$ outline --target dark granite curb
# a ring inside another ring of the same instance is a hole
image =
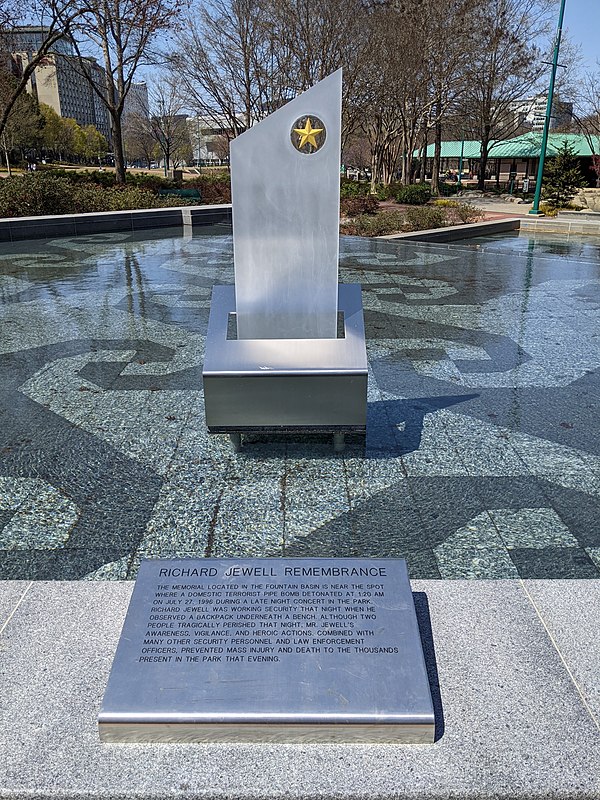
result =
[[[188,206],[159,209],[147,209],[67,215],[22,217],[5,219],[0,219],[0,241],[17,241],[40,238],[86,235],[99,233],[125,231],[130,232],[155,228],[197,226],[217,224],[231,224],[231,205],[222,205]]]
[[[377,237],[379,239],[414,241],[445,242],[495,234],[519,229],[522,220],[521,216],[506,219],[486,221],[475,223],[445,227]]]

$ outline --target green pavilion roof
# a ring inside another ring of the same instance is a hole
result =
[[[528,133],[509,140],[494,142],[489,152],[489,157],[506,159],[519,158],[538,158],[541,146],[541,133]],[[548,138],[547,155],[554,156],[565,140],[570,144],[577,156],[586,157],[593,155],[588,139],[582,134],[550,133]],[[442,142],[441,158],[460,158],[462,141],[458,141]],[[480,142],[468,140],[464,142],[463,158],[480,158]],[[600,154],[600,137],[592,137],[595,144],[595,152]],[[432,159],[434,151],[434,145],[430,144],[427,149],[427,157]],[[418,157],[418,151],[414,154]]]
[[[443,141],[441,144],[441,158],[460,158],[462,142],[460,141]],[[463,158],[480,158],[480,141],[465,140],[464,145]],[[434,143],[427,146],[427,158],[433,158],[434,152]],[[421,151],[415,151],[415,156],[419,156]]]

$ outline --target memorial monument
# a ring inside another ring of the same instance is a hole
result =
[[[278,741],[432,742],[434,735],[434,711],[405,561],[397,559],[181,559],[142,561],[99,716],[100,739],[107,742]],[[235,286],[214,286],[203,374],[207,426],[211,432],[228,432],[239,447],[243,432],[315,430],[334,433],[334,446],[341,449],[345,432],[366,430],[367,367],[360,285],[338,286],[339,188],[341,112],[341,71],[333,74],[236,139],[231,145]]]
[[[366,432],[367,365],[360,284],[338,285],[339,225],[339,193],[342,73],[340,69],[235,139],[230,152],[232,191],[235,286],[214,286],[209,320],[203,376],[206,422],[210,433],[229,433],[237,449],[244,432],[320,431],[333,433],[335,449],[343,449],[345,432]]]

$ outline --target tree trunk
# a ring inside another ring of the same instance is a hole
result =
[[[434,152],[432,172],[431,192],[435,195],[439,195],[439,176],[441,165],[441,149],[442,129],[441,120],[438,119],[435,124],[435,137]]]
[[[111,109],[110,112],[111,113],[113,140],[113,148],[115,164],[115,180],[117,184],[125,184],[126,178],[125,158],[123,140],[121,118],[120,114]]]
[[[483,192],[485,188],[485,176],[487,167],[490,131],[490,125],[485,125],[481,142],[481,153],[478,178],[478,189]]]
[[[421,151],[420,172],[420,182],[424,183],[426,179],[427,152],[428,140],[428,128],[425,128],[423,138],[423,142]]]
[[[376,186],[378,175],[378,161],[376,151],[374,147],[371,154],[371,182],[370,191],[373,195],[376,190]]]

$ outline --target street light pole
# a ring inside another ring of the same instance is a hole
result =
[[[555,79],[558,66],[558,61],[562,30],[565,6],[566,0],[561,0],[557,30],[554,46],[551,74],[549,86],[544,126],[543,130],[536,184],[533,206],[529,214],[538,216],[543,214],[539,210],[539,205],[541,194],[544,164],[547,146],[553,101]]]

